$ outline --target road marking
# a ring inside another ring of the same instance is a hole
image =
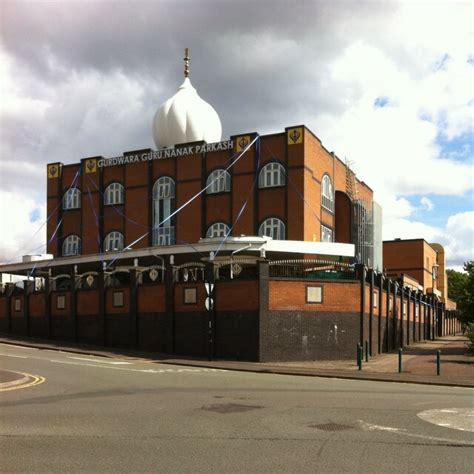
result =
[[[22,375],[28,380],[32,379],[31,380],[31,381],[24,383],[13,385],[7,386],[3,388],[0,388],[0,392],[3,392],[15,390],[31,387],[41,384],[45,381],[45,377],[19,372],[14,372]]]
[[[80,357],[76,357],[68,356],[69,359],[81,360],[85,361],[96,362],[105,363],[115,365],[132,365],[134,364],[130,362],[118,361],[114,361],[93,359]]]
[[[378,430],[379,431],[400,432],[406,432],[407,430],[403,428],[397,428],[384,426],[372,424],[363,422],[364,421],[359,420],[362,424],[363,428],[370,431]]]
[[[362,420],[358,420],[362,428],[367,431],[372,431],[376,430],[383,431],[388,431],[397,434],[414,438],[445,443],[474,447],[473,443],[445,438],[433,437],[410,433],[405,429],[381,426],[365,422]]]
[[[449,409],[432,409],[423,411],[417,414],[418,417],[424,421],[440,426],[463,431],[474,432],[474,410],[473,408],[451,408]]]
[[[27,359],[29,357],[25,356],[22,356],[18,355],[8,354],[0,353],[0,356],[10,357],[17,358]]]
[[[1,346],[8,347],[13,347],[26,350],[37,350],[39,349],[35,348],[23,346],[11,344],[0,343]]]
[[[77,362],[56,360],[53,359],[49,362],[64,364],[81,366],[88,367],[94,367],[106,369],[115,370],[129,371],[143,373],[154,373],[158,374],[167,373],[180,373],[189,372],[193,373],[202,372],[212,373],[221,372],[228,372],[224,369],[206,368],[181,368],[173,369],[175,368],[155,369],[144,369],[130,368],[111,366],[106,366],[94,364],[82,363]]]

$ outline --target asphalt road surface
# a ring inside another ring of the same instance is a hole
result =
[[[446,387],[249,373],[166,365],[140,359],[122,358],[107,358],[0,344],[0,368],[34,376],[37,382],[0,392],[0,471],[5,472],[209,472],[213,473],[254,472],[322,473],[335,472],[396,472],[437,473],[472,472],[474,464],[474,391],[468,388]]]

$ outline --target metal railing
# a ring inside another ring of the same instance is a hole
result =
[[[299,259],[301,260],[282,260],[269,262],[269,277],[286,278],[328,279],[331,280],[353,280],[357,278],[354,266],[346,263],[321,260]]]

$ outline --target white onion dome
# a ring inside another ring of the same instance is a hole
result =
[[[200,98],[196,90],[192,85],[188,77],[186,77],[183,83],[179,88],[176,94],[163,103],[154,116],[152,130],[155,143],[158,148],[172,147],[177,144],[204,140],[209,143],[221,141],[222,126],[218,115],[212,106]]]

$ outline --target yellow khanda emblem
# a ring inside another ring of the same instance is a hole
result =
[[[250,137],[248,134],[247,136],[243,136],[239,137],[236,138],[236,152],[242,152],[248,146],[251,141]]]
[[[97,169],[97,160],[95,159],[90,159],[85,161],[85,173],[95,173]]]
[[[288,129],[287,134],[287,139],[288,145],[301,144],[303,141],[303,131],[301,127],[296,128]]]
[[[52,165],[48,165],[47,171],[48,178],[58,178],[59,174],[59,164],[50,164]]]

